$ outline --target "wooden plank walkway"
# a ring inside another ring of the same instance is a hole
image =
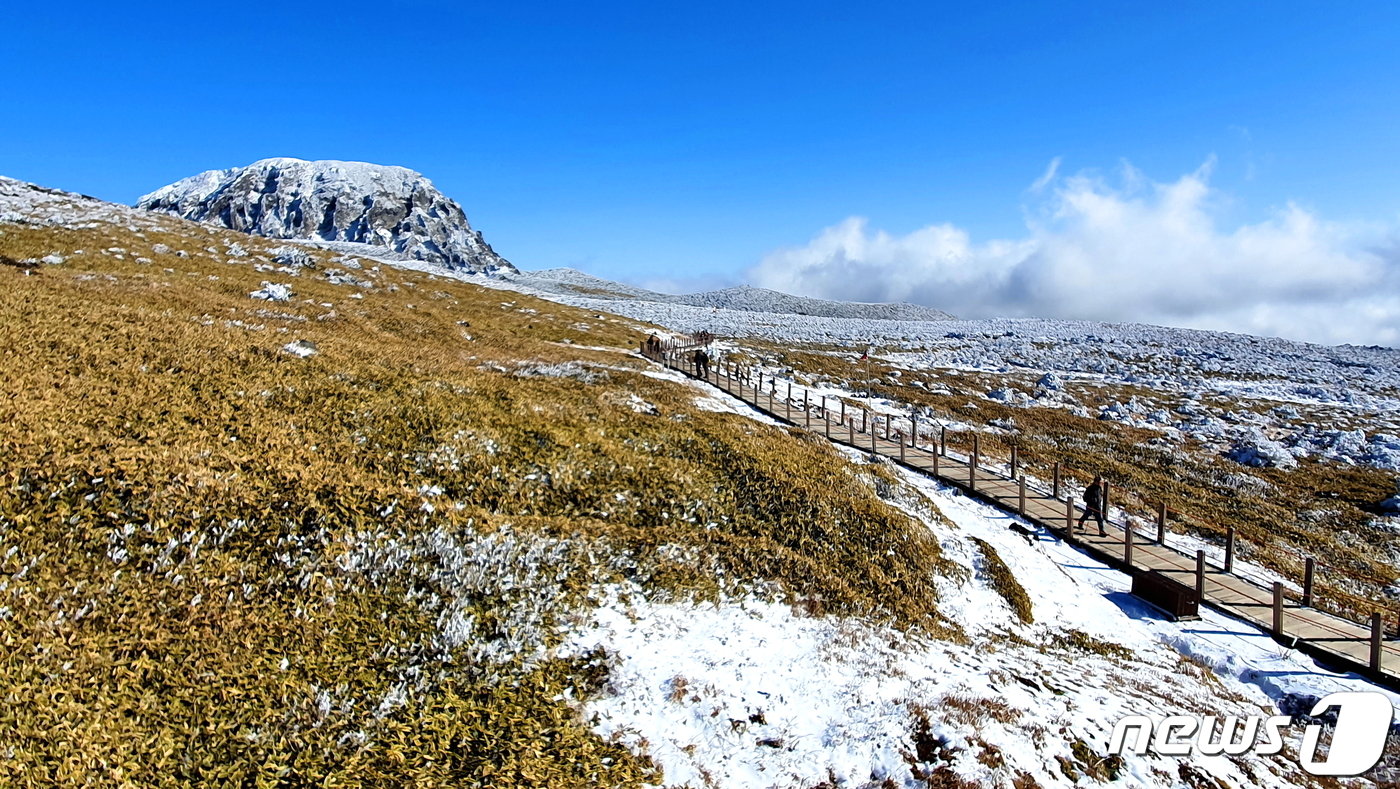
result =
[[[1131,544],[1125,543],[1125,524],[1109,521],[1101,537],[1092,518],[1083,529],[1073,528],[1085,511],[1071,502],[997,473],[979,465],[973,472],[970,458],[947,454],[937,446],[913,446],[900,435],[879,435],[873,419],[866,425],[867,416],[852,410],[844,424],[839,413],[829,413],[797,387],[779,395],[747,373],[728,366],[711,365],[706,381],[774,418],[827,437],[832,441],[884,456],[1024,518],[1033,525],[1075,545],[1094,558],[1130,573],[1156,571],[1190,588],[1204,587],[1201,603],[1260,627],[1280,641],[1339,669],[1354,671],[1395,690],[1400,690],[1400,644],[1385,638],[1378,614],[1368,626],[1308,607],[1278,584],[1269,589],[1167,545],[1156,544],[1156,534],[1145,535],[1134,529]],[[693,377],[683,344],[654,359]]]

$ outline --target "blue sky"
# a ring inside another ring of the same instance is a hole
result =
[[[1346,229],[1347,254],[1369,254],[1400,218],[1399,6],[1394,4],[1224,3],[1217,2],[960,4],[864,3],[340,3],[125,5],[108,3],[28,4],[1,12],[0,173],[121,202],[194,172],[277,156],[373,161],[416,168],[458,201],[496,249],[525,269],[568,265],[632,282],[758,282],[831,295],[797,269],[773,275],[776,252],[809,246],[853,216],[898,239],[933,226],[954,225],[976,244],[1038,238],[1037,216],[1055,225],[1075,191],[1153,202],[1160,188],[1198,173],[1207,190],[1200,203],[1217,235],[1274,222],[1291,206]],[[1034,299],[1020,306],[982,294],[991,312],[1045,310]],[[908,262],[861,260],[891,278]],[[1055,159],[1060,163],[1046,189],[1029,189]],[[859,253],[847,245],[838,255],[845,264]],[[898,282],[872,296],[899,295]],[[1089,308],[1083,317],[1119,317]]]

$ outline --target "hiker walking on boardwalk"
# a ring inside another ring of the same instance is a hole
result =
[[[1097,521],[1100,536],[1106,536],[1105,525],[1105,482],[1102,475],[1096,475],[1084,494],[1084,512],[1077,525],[1082,528],[1086,520],[1092,517]]]
[[[643,354],[650,357],[655,357],[659,355],[661,342],[653,332],[646,340],[643,344]]]
[[[708,378],[709,372],[709,354],[702,348],[695,351],[694,359],[695,368],[697,377],[704,379]]]

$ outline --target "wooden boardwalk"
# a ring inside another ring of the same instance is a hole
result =
[[[1284,643],[1339,669],[1354,671],[1395,690],[1400,690],[1400,645],[1386,638],[1378,613],[1369,624],[1361,624],[1315,609],[1277,583],[1268,588],[1205,561],[1203,554],[1191,555],[1157,541],[1157,533],[1129,532],[1123,523],[1109,522],[1102,537],[1091,518],[1081,530],[1074,526],[1085,512],[1072,501],[1027,485],[1023,476],[1016,480],[985,468],[973,458],[948,454],[943,446],[914,446],[900,433],[880,432],[874,420],[854,409],[849,415],[824,408],[798,387],[775,393],[771,382],[728,366],[712,365],[704,380],[774,418],[828,437],[831,441],[884,456],[1023,518],[1034,526],[1075,545],[1094,558],[1132,574],[1155,571],[1187,587],[1201,590],[1200,603],[1258,626]],[[684,345],[654,358],[673,368],[693,376]]]

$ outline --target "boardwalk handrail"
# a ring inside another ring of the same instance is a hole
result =
[[[925,429],[935,420],[881,414],[838,396],[824,395],[814,400],[811,389],[786,381],[786,392],[779,391],[779,380],[759,367],[719,362],[709,365],[706,380],[779,419],[820,431],[833,440],[895,459],[907,466],[933,475],[1062,535],[1071,542],[1135,573],[1140,571],[1134,561],[1134,549],[1154,549],[1176,557],[1167,573],[1185,573],[1194,560],[1198,588],[1203,590],[1210,566],[1202,549],[1191,553],[1166,542],[1169,520],[1189,521],[1185,515],[1160,503],[1153,516],[1142,516],[1119,506],[1122,518],[1111,518],[1113,502],[1107,502],[1105,522],[1120,533],[1121,556],[1104,548],[1105,543],[1076,538],[1075,518],[1084,512],[1073,504],[1077,498],[1063,484],[1075,470],[1056,462],[1054,488],[1050,490],[1030,480],[1021,467],[1018,448],[1013,444],[1008,476],[1003,476],[981,463],[981,434],[970,430],[972,444],[967,454],[949,452],[946,424],[931,436]],[[1400,667],[1400,648],[1386,643],[1380,613],[1373,613],[1367,625],[1318,608],[1313,584],[1319,564],[1308,558],[1301,598],[1293,608],[1295,627],[1326,632],[1325,644],[1315,637],[1291,636],[1298,648],[1343,663],[1393,687],[1400,688],[1400,673],[1386,666],[1387,660]],[[1236,539],[1233,528],[1226,530],[1223,562],[1214,569],[1215,577],[1232,579],[1241,589],[1254,590],[1247,603],[1202,599],[1203,603],[1257,624],[1278,638],[1286,638],[1287,592],[1279,581],[1269,584],[1240,573],[1234,566]],[[695,376],[695,360],[684,353],[711,344],[715,337],[702,332],[665,341],[642,353],[659,363]],[[1064,503],[1064,514],[1048,518],[1029,514],[1027,501]],[[951,477],[940,469],[941,457],[962,470],[961,479]],[[1349,643],[1370,647],[1367,660],[1344,651]],[[1272,607],[1272,622],[1240,607]],[[914,464],[920,456],[931,462],[932,469]],[[899,419],[906,422],[910,432],[893,428]],[[1218,579],[1215,586],[1229,592],[1231,588]],[[1156,529],[1145,533],[1138,521]],[[832,424],[842,428],[833,435]]]

